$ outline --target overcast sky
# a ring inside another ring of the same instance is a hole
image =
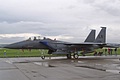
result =
[[[24,40],[31,36],[44,36],[52,38],[56,38],[60,40],[72,42],[83,42],[90,31],[90,29],[97,29],[97,35],[101,28],[99,27],[104,26],[108,27],[107,28],[107,42],[118,43],[120,43],[120,0],[0,0],[0,43],[12,43]]]

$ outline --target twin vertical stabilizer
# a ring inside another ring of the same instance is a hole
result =
[[[106,27],[100,27],[102,28],[97,37],[96,38],[95,40],[95,36],[96,30],[91,30],[90,34],[88,36],[84,42],[89,42],[102,43],[106,43]]]

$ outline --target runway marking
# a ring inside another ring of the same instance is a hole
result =
[[[12,64],[13,64],[11,61],[7,60],[5,62]]]
[[[47,62],[35,62],[33,63],[41,66],[49,67],[47,66],[49,66]]]

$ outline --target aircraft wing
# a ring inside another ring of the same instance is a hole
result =
[[[97,48],[102,48],[107,44],[103,43],[66,43],[68,44],[63,44],[69,46],[69,48],[79,48],[77,49],[82,48],[86,49]]]
[[[92,42],[94,43],[90,42],[92,43],[86,42],[82,43],[66,43],[63,45],[106,45],[106,43],[96,43]]]
[[[110,43],[105,43],[107,44],[103,47],[115,48],[119,48],[120,46],[120,44]]]

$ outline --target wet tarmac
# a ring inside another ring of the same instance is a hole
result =
[[[66,57],[52,57],[50,60],[49,56],[47,59],[43,60],[39,57],[21,58],[0,58],[0,80],[120,80],[120,56],[87,56],[83,57],[78,57],[80,58],[76,60],[74,59],[66,59]]]

